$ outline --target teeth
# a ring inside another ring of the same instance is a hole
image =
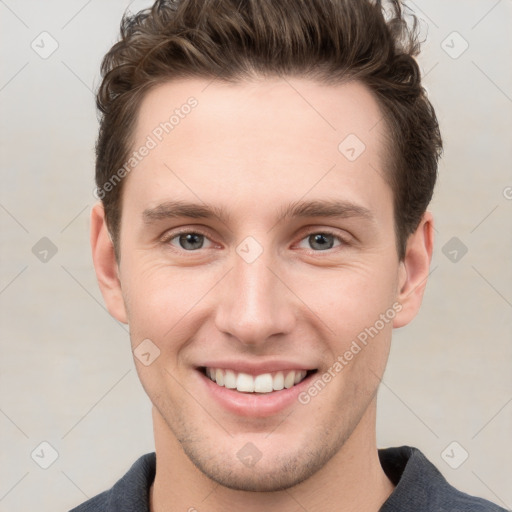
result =
[[[215,379],[219,386],[224,386],[224,374],[222,370],[221,369],[217,369],[215,373]]]
[[[227,388],[231,389],[235,389],[237,386],[237,379],[235,373],[231,370],[227,370],[225,371],[224,380],[224,386]]]
[[[273,380],[271,374],[267,373],[267,374],[258,375],[254,380],[254,392],[264,393],[273,392]]]
[[[288,389],[292,387],[294,384],[295,376],[295,372],[288,372],[284,380],[284,387]]]
[[[269,393],[273,391],[278,391],[284,388],[288,389],[302,381],[307,374],[306,370],[279,371],[274,373],[267,373],[254,376],[244,373],[237,373],[232,370],[225,370],[217,368],[206,368],[206,373],[208,377],[219,385],[231,389],[235,389],[240,392],[261,393]]]
[[[239,373],[236,382],[236,390],[243,392],[254,392],[254,378],[250,375],[243,373]],[[217,380],[217,384],[221,385]],[[220,369],[216,371],[221,371]]]
[[[284,376],[283,372],[279,371],[281,372],[277,372],[273,379],[273,389],[276,390],[282,390],[284,387]]]

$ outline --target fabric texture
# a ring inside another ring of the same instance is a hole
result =
[[[506,512],[506,510],[489,501],[460,492],[448,483],[438,470],[417,448],[405,446],[379,449],[378,454],[383,470],[396,487],[392,493],[380,509],[380,512]],[[144,455],[137,460],[126,474],[111,488],[68,512],[149,512],[149,489],[154,480],[156,468],[156,453],[152,452]]]

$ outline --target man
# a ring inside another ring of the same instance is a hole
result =
[[[98,202],[91,213],[91,242],[97,278],[108,309],[117,320],[129,324],[134,360],[143,386],[152,402],[156,453],[143,455],[113,488],[78,507],[75,511],[171,512],[180,510],[319,511],[500,511],[499,506],[453,489],[419,450],[411,447],[376,449],[376,396],[389,352],[392,330],[410,322],[419,310],[428,275],[433,245],[433,219],[427,208],[433,192],[442,145],[436,116],[423,90],[414,56],[418,53],[417,34],[405,24],[398,0],[381,7],[380,2],[340,0],[190,0],[162,1],[135,16],[123,18],[120,40],[104,58],[98,104],[102,116],[97,148],[96,181]]]

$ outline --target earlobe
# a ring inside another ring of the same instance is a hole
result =
[[[93,207],[91,213],[91,224],[90,239],[92,254],[97,280],[107,308],[111,315],[119,321],[123,323],[127,323],[127,317],[118,270],[118,265],[115,257],[114,248],[106,223],[104,209],[102,203],[98,202]]]
[[[432,255],[434,238],[433,217],[430,212],[425,212],[415,232],[411,234],[407,242],[406,253],[403,261],[400,265],[398,280],[398,294],[397,301],[401,304],[402,309],[396,316],[394,320],[393,327],[397,328],[408,324],[416,315],[420,308],[428,277]]]

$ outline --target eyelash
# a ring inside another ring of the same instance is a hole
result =
[[[191,234],[196,234],[201,235],[211,241],[206,233],[199,229],[194,230],[186,229],[181,231],[166,233],[160,240],[161,243],[168,246],[174,251],[192,253],[199,252],[200,249],[192,250],[187,250],[182,248],[178,248],[171,245],[170,241],[182,235]],[[300,242],[315,234],[319,234],[332,236],[341,243],[340,245],[324,250],[317,250],[309,249],[308,252],[316,254],[323,253],[330,253],[337,247],[350,245],[348,244],[350,243],[338,234],[328,229],[324,230],[311,231],[301,238]]]

